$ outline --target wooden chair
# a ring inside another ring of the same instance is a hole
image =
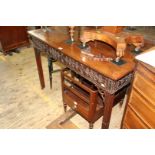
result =
[[[54,71],[53,67],[53,63],[57,61],[56,60],[50,57],[48,57],[48,67],[49,75],[50,87],[52,90],[52,75],[53,73],[61,71],[61,69],[55,69]]]
[[[57,61],[51,57],[47,57],[48,61],[48,67],[49,75],[50,87],[52,90],[52,75],[53,73],[61,71],[61,69],[57,69],[55,71],[53,68],[53,63]],[[45,32],[49,31],[49,32],[53,30],[48,27],[50,26],[35,26],[36,30],[37,29],[43,28],[41,29]]]
[[[103,117],[103,111],[104,105],[100,96],[98,92],[96,87],[90,82],[83,78],[79,75],[74,72],[73,72],[67,68],[66,68],[61,71],[62,88],[62,92],[64,111],[66,112],[68,106],[78,113],[79,114],[85,119],[89,122],[89,128],[92,129],[93,127],[94,122],[98,120],[102,115]]]

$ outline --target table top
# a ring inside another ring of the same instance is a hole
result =
[[[120,79],[134,70],[135,65],[135,61],[134,60],[135,56],[131,51],[135,48],[132,46],[127,46],[127,48],[125,52],[125,56],[122,58],[126,63],[120,66],[115,64],[111,62],[94,60],[87,55],[83,54],[82,50],[83,49],[79,48],[80,42],[78,38],[80,36],[76,35],[79,33],[75,30],[76,37],[75,42],[72,44],[67,44],[66,42],[70,37],[69,38],[69,33],[66,28],[66,31],[61,31],[61,26],[59,30],[58,30],[54,28],[49,32],[45,32],[41,29],[36,30],[32,30],[28,32],[30,36],[32,36],[42,41],[52,47],[59,50],[66,55],[89,67],[96,71],[113,80],[118,80]],[[108,45],[102,42],[96,41],[92,41],[94,42],[89,42],[89,44],[91,48],[91,53],[95,55],[100,54],[104,55],[106,57],[110,57],[115,58],[116,56],[115,49]],[[147,44],[146,43],[142,50],[145,50],[151,47],[151,45]]]

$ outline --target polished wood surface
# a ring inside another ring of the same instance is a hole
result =
[[[125,27],[126,26],[102,26],[102,30],[108,32],[115,34],[121,32],[122,32]]]
[[[101,41],[110,45],[115,48],[116,54],[115,53],[116,57],[115,60],[117,63],[120,59],[120,58],[124,57],[126,51],[125,51],[128,44],[132,44],[137,48],[135,49],[140,50],[140,48],[144,46],[144,37],[142,35],[138,34],[133,34],[125,32],[123,32],[123,31],[116,34],[110,33],[105,29],[104,31],[102,30],[97,30],[99,31],[93,30],[85,30],[80,37],[80,39],[83,45],[83,47],[85,47],[87,42],[96,40]]]
[[[0,39],[1,49],[4,53],[5,54],[11,50],[12,50],[19,47],[28,45],[29,43],[27,32],[27,27],[25,26],[0,26]]]
[[[130,128],[130,129],[134,128],[138,129],[151,128],[155,129],[155,93],[154,95],[155,89],[155,68],[151,66],[141,62],[138,62],[138,64],[136,68],[135,76],[133,82],[132,88],[130,94],[130,98],[129,96],[128,102],[122,123],[122,128]]]
[[[73,58],[79,62],[88,66],[102,74],[114,80],[117,80],[128,74],[128,73],[133,71],[135,65],[134,58],[135,55],[131,53],[131,50],[133,50],[133,47],[128,46],[126,49],[125,54],[123,58],[123,60],[127,62],[121,66],[119,66],[111,62],[98,61],[90,60],[91,59],[87,56],[81,53],[81,50],[76,43],[69,45],[66,42],[66,40],[70,38],[67,32],[65,34],[60,31],[54,30],[51,32],[44,32],[40,29],[38,30],[29,31],[29,33],[30,35],[38,38],[42,41],[46,43],[50,46],[57,49],[62,48],[61,52],[67,55],[72,58]],[[91,43],[90,42],[91,49],[92,47],[92,53],[95,54],[102,54],[106,57],[110,57],[115,58],[115,49],[114,49],[110,46],[106,44],[103,44],[99,42],[95,43],[97,44]],[[146,46],[142,49],[145,49],[149,47],[149,45],[144,45]],[[78,42],[77,38],[76,39]]]

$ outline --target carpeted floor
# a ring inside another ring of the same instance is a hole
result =
[[[46,128],[46,126],[63,114],[63,110],[61,94],[60,73],[53,73],[53,89],[50,91],[49,84],[47,65],[47,61],[45,56],[42,56],[43,65],[45,78],[46,88],[43,90],[40,89],[40,85],[36,66],[33,48],[23,48],[19,53],[15,53],[11,56],[5,56],[1,54],[0,57],[0,100],[0,128]],[[124,108],[119,105],[117,105],[113,110],[111,119],[110,128],[120,128],[121,119]],[[88,124],[81,116],[77,115],[70,120],[78,127],[83,129],[88,128]],[[94,128],[100,128],[102,119],[99,119],[95,124]],[[60,68],[60,64],[54,64],[54,69]]]

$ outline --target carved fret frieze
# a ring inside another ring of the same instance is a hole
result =
[[[133,77],[133,72],[129,74],[116,82],[115,89],[116,87],[115,91],[118,91],[119,90],[130,83]]]
[[[104,104],[105,100],[105,91],[99,87],[97,87],[98,91],[102,98]]]
[[[103,99],[104,97],[103,91],[106,91],[112,94],[119,90],[128,84],[129,84],[132,78],[132,73],[131,73],[128,75],[117,81],[111,79],[106,77],[103,75],[99,73],[87,66],[79,62],[64,54],[59,50],[51,47],[42,41],[34,37],[32,37],[32,42],[33,40],[34,47],[41,51],[45,51],[48,55],[48,56],[54,58],[52,59],[58,60],[72,70],[73,70],[78,74],[95,84],[99,91]]]
[[[39,50],[39,51],[43,51],[48,52],[48,48],[49,49],[47,44],[46,44],[42,41],[34,37],[31,37],[33,44],[33,46]]]

